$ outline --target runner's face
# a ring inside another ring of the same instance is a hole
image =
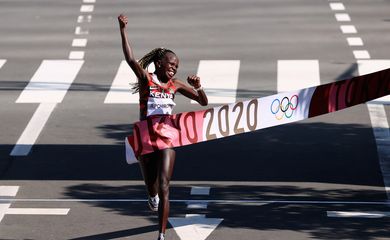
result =
[[[179,61],[176,55],[172,53],[169,52],[165,54],[165,55],[161,62],[161,66],[163,73],[167,78],[168,79],[172,79],[175,75],[179,66]]]

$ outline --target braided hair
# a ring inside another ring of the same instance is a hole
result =
[[[149,65],[153,62],[155,62],[162,59],[165,55],[167,53],[171,53],[175,54],[173,51],[162,47],[158,48],[156,48],[151,51],[141,58],[138,62],[143,69],[147,69]],[[139,92],[139,83],[138,81],[135,83],[131,84],[132,86],[133,94]]]

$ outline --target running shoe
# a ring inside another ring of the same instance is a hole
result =
[[[162,233],[160,233],[158,239],[156,240],[165,240],[165,235]]]
[[[148,203],[149,207],[152,211],[156,212],[158,211],[159,199],[158,195],[154,196],[156,197],[149,197],[148,199]]]

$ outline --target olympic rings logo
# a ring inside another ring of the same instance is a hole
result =
[[[289,98],[286,96],[281,99],[283,100],[275,99],[273,100],[270,107],[271,113],[275,115],[276,119],[280,120],[284,118],[282,117],[291,118],[294,112],[297,108],[298,107],[299,101],[298,95],[294,95]]]

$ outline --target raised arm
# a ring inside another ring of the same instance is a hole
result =
[[[187,77],[187,81],[193,88],[190,87],[181,81],[176,79],[175,81],[175,85],[180,93],[189,98],[196,101],[201,105],[204,106],[208,105],[208,100],[206,95],[201,86],[200,82],[200,78],[194,75]]]
[[[147,74],[146,70],[143,69],[136,60],[133,54],[133,52],[128,40],[126,30],[126,26],[128,22],[128,18],[122,14],[118,16],[118,19],[121,37],[122,43],[122,47],[125,58],[126,61],[133,71],[139,80],[140,79],[147,79]]]

